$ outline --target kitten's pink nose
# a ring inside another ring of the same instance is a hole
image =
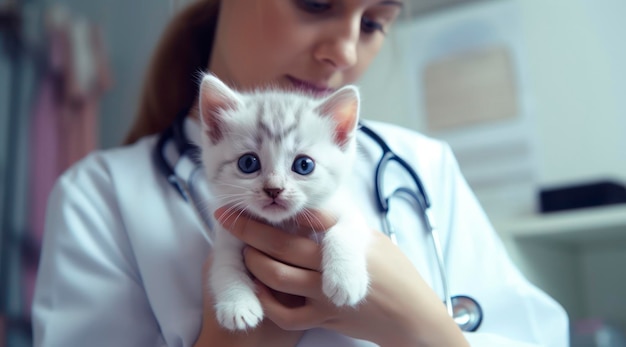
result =
[[[264,188],[264,192],[270,197],[273,199],[276,199],[283,190],[284,189],[278,188]]]

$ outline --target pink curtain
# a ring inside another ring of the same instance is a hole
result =
[[[32,119],[30,133],[30,185],[29,200],[30,208],[28,240],[31,246],[24,263],[24,283],[25,313],[30,317],[30,313],[38,262],[38,256],[44,229],[45,215],[48,196],[59,175],[98,146],[98,113],[101,96],[111,86],[111,78],[100,31],[96,26],[81,24],[79,28],[70,21],[63,23],[56,23],[48,28],[49,45],[45,71],[40,81],[32,110]],[[80,59],[89,59],[86,63]],[[83,68],[91,66],[91,70]]]

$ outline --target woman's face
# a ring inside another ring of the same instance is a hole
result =
[[[209,68],[218,77],[235,88],[245,90],[269,84],[288,89],[298,87],[321,95],[358,79],[378,52],[390,27],[400,12],[404,0],[221,0],[220,15]]]

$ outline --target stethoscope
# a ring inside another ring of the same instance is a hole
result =
[[[463,331],[471,332],[476,331],[482,322],[483,312],[477,301],[468,296],[460,295],[451,297],[438,232],[430,209],[431,203],[419,176],[407,162],[393,152],[386,142],[376,132],[360,122],[359,127],[361,131],[378,144],[382,150],[382,154],[375,171],[375,190],[377,205],[383,220],[383,232],[397,245],[396,233],[389,219],[388,215],[391,198],[402,194],[414,200],[421,214],[425,229],[431,237],[440,275],[445,306],[449,314]],[[184,200],[192,205],[195,213],[204,224],[208,232],[212,229],[210,226],[211,220],[197,208],[201,199],[193,185],[194,177],[200,173],[199,148],[190,142],[184,131],[184,123],[187,112],[183,112],[168,129],[161,133],[156,144],[153,155],[158,169],[161,173]],[[385,197],[383,186],[385,170],[388,164],[393,161],[400,165],[411,177],[417,187],[415,191],[405,187],[401,187],[394,190],[389,197]],[[177,175],[172,165],[168,162],[165,152],[167,144],[171,139],[174,143],[179,160],[185,158],[191,162],[187,167],[187,182]],[[205,235],[208,241],[212,243],[211,238]]]

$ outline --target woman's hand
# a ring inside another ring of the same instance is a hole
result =
[[[220,221],[226,229],[249,246],[244,249],[244,258],[247,267],[258,283],[258,294],[267,317],[281,328],[290,331],[300,331],[317,327],[330,329],[349,336],[374,342],[382,346],[468,346],[460,330],[448,315],[445,307],[437,296],[423,280],[408,258],[383,233],[375,232],[367,255],[370,286],[366,299],[355,308],[334,306],[323,293],[321,270],[322,257],[320,245],[308,236],[311,232],[328,230],[335,224],[335,220],[330,214],[313,211],[299,222],[289,233],[244,216],[226,218]],[[300,297],[300,305],[286,305],[277,299],[276,293],[285,293]],[[219,216],[224,211],[218,210],[215,214]]]
[[[273,322],[269,319],[265,319],[254,329],[250,331],[234,332],[225,329],[219,325],[215,316],[215,311],[212,298],[208,290],[203,290],[203,315],[201,332],[193,347],[227,346],[248,347],[259,347],[270,346],[291,347],[295,346],[300,339],[303,333],[302,331],[288,331],[280,328]],[[291,307],[300,303],[302,299],[292,296],[282,295],[276,300],[286,307]],[[203,283],[207,283],[207,277],[212,259],[209,255],[203,266]]]

